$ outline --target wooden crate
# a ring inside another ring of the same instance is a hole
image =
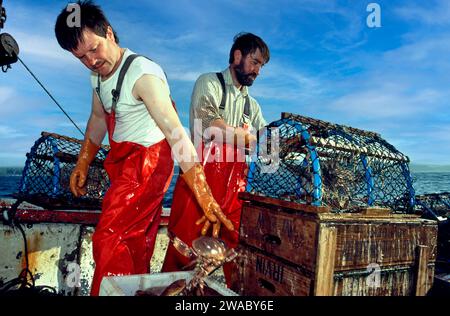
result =
[[[243,295],[425,295],[431,287],[434,274],[434,263],[436,259],[437,225],[435,221],[420,219],[417,215],[390,214],[387,210],[367,209],[357,213],[331,213],[327,207],[315,207],[242,193],[241,198],[245,201],[242,212],[240,232],[240,247],[241,255],[238,261],[233,289]]]

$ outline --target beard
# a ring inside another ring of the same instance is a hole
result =
[[[245,73],[243,59],[240,64],[234,67],[235,72],[237,81],[243,86],[251,86],[258,75],[255,72],[249,73],[246,72]]]

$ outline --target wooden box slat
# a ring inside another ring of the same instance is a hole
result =
[[[239,280],[232,287],[233,290],[245,296],[305,296],[310,294],[312,283],[312,279],[307,272],[302,272],[297,268],[281,261],[275,259],[255,249],[244,247],[240,249],[240,259],[238,272],[240,276],[235,276],[235,280]]]
[[[245,201],[252,201],[253,205],[262,204],[266,207],[275,208],[289,209],[293,211],[301,211],[311,213],[326,213],[331,211],[331,208],[327,206],[314,206],[306,204],[301,204],[296,202],[277,199],[269,197],[261,196],[246,192],[239,193],[239,198]]]
[[[290,214],[282,212],[274,213],[271,211],[258,206],[245,205],[243,210],[240,229],[241,242],[253,246],[266,252],[289,260],[298,265],[311,268],[315,267],[318,224],[314,219],[307,216],[293,216]]]
[[[385,268],[380,270],[379,282],[379,286],[374,286],[367,282],[374,279],[370,278],[364,270],[347,275],[344,277],[334,277],[334,291],[333,295],[338,296],[409,296],[416,295],[416,272],[414,267],[410,266],[394,266],[396,267]],[[426,292],[430,289],[433,282],[434,272],[434,264],[429,264],[426,276],[426,285],[422,290]]]
[[[337,241],[335,263],[335,270],[364,269],[372,263],[376,263],[382,266],[391,266],[409,264],[413,264],[416,259],[415,251],[418,246],[425,245],[430,246],[430,250],[428,254],[428,261],[435,261],[436,257],[437,227],[428,221],[424,221],[420,219],[412,221],[383,223],[375,222],[361,222],[357,224],[345,222],[333,224],[337,230]]]

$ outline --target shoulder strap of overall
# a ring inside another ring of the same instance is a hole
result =
[[[111,91],[112,95],[112,110],[115,111],[117,103],[118,103],[120,97],[121,89],[125,75],[134,59],[135,59],[141,55],[135,54],[133,54],[128,56],[123,66],[120,71],[116,86],[116,88]]]
[[[112,108],[115,111],[117,103],[118,103],[120,96],[121,89],[125,75],[129,68],[132,62],[138,57],[143,57],[151,61],[153,60],[145,56],[137,54],[133,54],[128,56],[119,74],[118,80],[116,85],[116,89],[113,89],[111,92],[113,97],[112,100],[113,101]],[[99,95],[100,89],[99,90],[100,84],[100,78],[98,75],[98,86],[97,91]],[[172,98],[171,97],[171,101],[174,108],[176,111],[176,107],[174,102]],[[167,79],[167,75],[164,71],[164,73]]]
[[[133,55],[128,56],[119,74],[118,80],[116,85],[116,89],[111,90],[113,103],[112,105],[112,109],[115,110],[118,101],[120,96],[121,86],[122,86],[125,75],[133,60],[139,56],[139,55],[135,54],[131,54]],[[101,89],[100,75],[98,73],[97,75],[97,85],[96,89],[95,89],[102,104],[101,95],[100,91]]]
[[[223,110],[225,109],[226,99],[226,87],[223,75],[221,72],[217,72],[216,75],[219,80],[221,84],[223,93],[222,92],[222,97],[219,109]],[[244,123],[248,123],[250,119],[250,99],[248,95],[247,95],[245,103],[243,116],[244,118]]]
[[[244,107],[244,114],[243,112],[244,123],[247,124],[250,120],[250,99],[249,95],[247,95]]]
[[[223,110],[225,109],[226,99],[226,88],[224,78],[222,73],[221,72],[217,72],[216,75],[220,82],[222,87],[222,97],[221,102],[219,108],[219,109]]]

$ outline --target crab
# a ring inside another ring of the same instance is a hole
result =
[[[196,266],[193,276],[189,283],[186,284],[181,292],[181,295],[188,295],[192,293],[202,296],[204,295],[205,278],[224,264],[233,260],[237,257],[238,253],[233,249],[228,249],[223,241],[219,239],[211,237],[202,236],[192,242],[192,248],[177,237],[173,237],[172,241],[175,248],[184,256],[193,259],[186,267],[191,267],[194,263]]]

